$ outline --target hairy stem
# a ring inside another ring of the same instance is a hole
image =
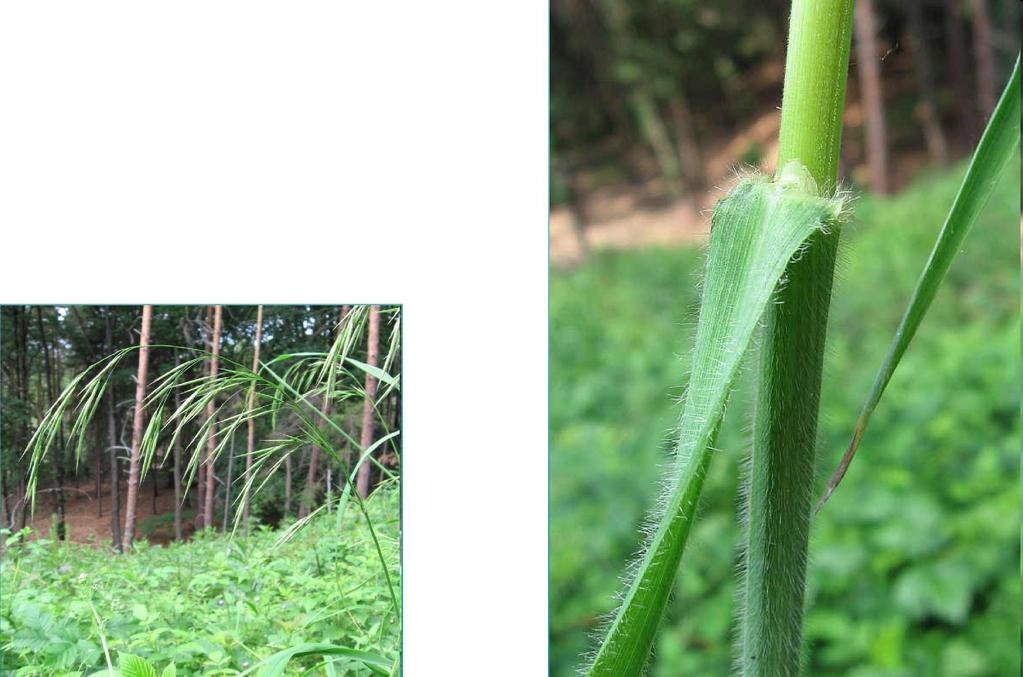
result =
[[[765,313],[755,410],[752,466],[750,476],[740,666],[743,675],[785,676],[799,674],[806,557],[813,490],[813,473],[821,375],[828,309],[839,233],[837,228],[813,235],[804,254],[787,267],[784,281]],[[831,195],[836,187],[853,13],[853,0],[793,0],[783,99],[778,164],[779,171],[794,159],[806,167],[816,182],[821,195]]]

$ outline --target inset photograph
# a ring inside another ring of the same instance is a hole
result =
[[[551,677],[674,677],[688,675],[895,677],[1016,675],[1020,668],[1020,3],[1016,0],[599,0],[552,0],[550,7],[550,341],[549,665]]]
[[[0,418],[0,673],[14,675],[399,675],[401,668],[401,307],[396,305],[10,306],[2,306]]]

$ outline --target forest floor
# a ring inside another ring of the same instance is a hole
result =
[[[100,511],[97,505],[95,484],[90,481],[66,486],[65,519],[69,541],[99,547],[102,543],[111,541],[110,483],[103,483],[100,498]],[[137,507],[137,537],[145,537],[150,543],[163,545],[173,540],[173,526],[174,496],[173,487],[167,487],[165,478],[160,476],[157,496],[154,505],[152,479],[148,479],[140,486]],[[34,517],[25,522],[33,530],[30,539],[51,537],[51,517],[54,513],[52,493],[48,491],[38,498]],[[187,538],[194,530],[192,514],[186,506],[182,522],[183,535]],[[123,526],[123,502],[127,491],[126,480],[120,486],[121,522]]]
[[[550,213],[550,256],[554,266],[568,266],[580,261],[586,249],[627,248],[635,246],[702,243],[709,232],[709,211],[731,184],[746,149],[754,145],[761,147],[765,158],[776,157],[779,115],[777,110],[767,112],[731,139],[715,141],[704,148],[704,173],[712,187],[693,196],[689,194],[672,201],[663,199],[660,180],[652,178],[639,185],[625,183],[595,187],[584,194],[585,226],[583,230],[585,242],[581,242],[573,226],[573,215],[566,205],[555,206]],[[761,171],[773,171],[773,166],[762,164]]]

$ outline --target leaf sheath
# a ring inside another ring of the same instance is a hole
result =
[[[700,314],[686,399],[678,429],[678,445],[667,492],[659,512],[655,514],[656,529],[651,536],[622,603],[588,672],[593,677],[620,677],[641,674],[676,576],[711,456],[712,448],[734,378],[756,327],[789,260],[797,253],[808,237],[835,224],[842,208],[837,202],[817,198],[814,184],[804,168],[793,164],[776,183],[760,179],[744,180],[715,210]]]

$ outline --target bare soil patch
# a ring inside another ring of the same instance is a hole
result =
[[[110,486],[109,482],[102,483],[100,496],[97,504],[95,484],[90,481],[65,486],[65,518],[68,541],[100,547],[111,543]],[[168,486],[165,476],[161,474],[154,508],[152,478],[145,480],[140,487],[137,505],[137,523],[141,527],[146,519],[156,516],[166,516],[165,525],[148,533],[137,532],[137,537],[144,537],[151,543],[164,545],[173,540],[173,523],[174,501],[173,486]],[[51,538],[51,515],[55,514],[54,500],[55,492],[46,491],[37,498],[35,514],[25,523],[32,528],[32,538]],[[126,482],[122,482],[119,489],[121,504],[121,521],[123,529],[124,510],[123,504],[127,491]],[[191,519],[184,519],[182,527],[186,539],[195,531]],[[195,505],[194,489],[191,504]]]

